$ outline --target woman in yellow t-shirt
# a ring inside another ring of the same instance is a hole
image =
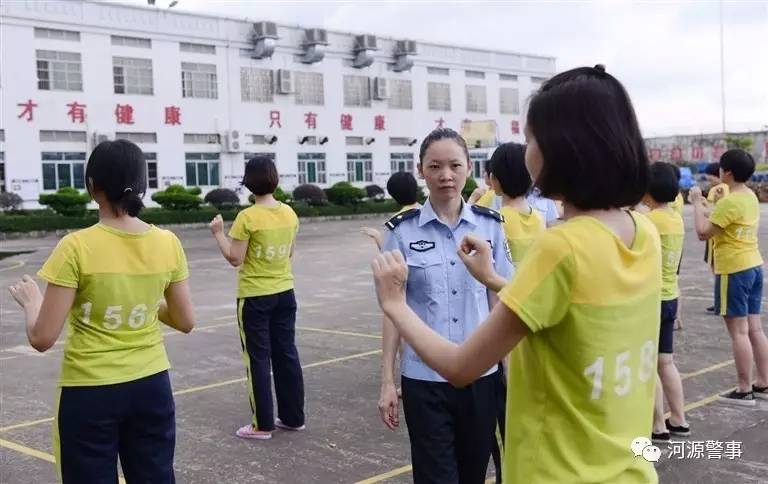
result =
[[[662,267],[659,235],[647,217],[620,209],[637,204],[646,191],[649,161],[630,99],[623,86],[600,65],[563,72],[546,81],[530,101],[525,132],[527,140],[526,164],[543,196],[563,200],[565,222],[544,232],[531,247],[510,283],[493,272],[488,242],[470,235],[464,238],[458,254],[475,277],[498,294],[501,303],[462,345],[439,337],[406,304],[404,286],[409,270],[398,250],[377,255],[372,264],[380,307],[422,360],[458,387],[472,381],[510,352],[504,455],[504,481],[508,483],[595,482],[652,483],[659,481],[651,461],[659,458],[661,449],[648,445],[640,456],[632,455],[633,441],[650,437],[655,389],[656,353],[659,338]]]
[[[291,207],[276,200],[273,195],[278,185],[279,177],[274,162],[267,157],[255,157],[247,162],[242,184],[254,194],[254,204],[238,214],[229,232],[230,239],[224,234],[222,217],[218,214],[209,226],[225,259],[234,267],[240,267],[238,277],[237,312],[243,356],[248,378],[249,399],[252,415],[251,422],[235,431],[237,436],[246,439],[269,440],[276,426],[285,430],[301,430],[305,428],[303,375],[295,342],[296,301],[291,263],[298,226],[298,219]],[[278,418],[274,419],[271,371],[273,372],[278,410]]]
[[[32,278],[25,275],[22,281],[9,288],[14,298],[25,310],[28,340],[37,351],[44,352],[54,344],[68,319],[68,324],[54,424],[54,451],[60,477],[64,483],[116,482],[118,456],[127,482],[174,483],[173,460],[175,441],[175,407],[168,375],[169,363],[163,341],[160,322],[185,333],[192,330],[195,319],[189,290],[187,261],[180,242],[172,232],[147,224],[138,218],[147,184],[144,155],[136,145],[126,140],[103,141],[91,152],[85,172],[88,191],[99,206],[99,222],[94,226],[74,232],[62,238],[37,275],[48,282],[44,296]]]
[[[729,188],[727,184],[721,182],[720,175],[720,166],[719,162],[714,162],[707,165],[704,173],[710,186],[706,199],[708,209],[711,213],[712,208],[724,197],[729,194]],[[705,253],[704,260],[709,266],[714,276],[714,241],[711,239],[705,239]],[[714,313],[714,304],[707,308],[707,312]]]

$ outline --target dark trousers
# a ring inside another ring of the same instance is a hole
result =
[[[410,438],[414,484],[480,484],[484,483],[496,426],[497,414],[496,407],[497,373],[481,378],[466,388],[456,388],[449,383],[424,381],[402,377],[402,395],[404,412]]]
[[[273,431],[275,427],[270,370],[273,374],[279,419],[287,426],[297,427],[305,424],[303,375],[295,342],[296,301],[293,289],[278,294],[238,299],[238,318],[241,340],[249,386],[249,398],[253,419],[254,428],[264,431]]]
[[[497,415],[497,425],[494,437],[492,452],[492,456],[496,473],[496,484],[502,484],[502,460],[504,453],[504,441],[506,405],[506,385],[505,381],[506,377],[503,370],[503,366],[500,362],[498,366],[499,370],[497,373],[498,377],[496,383],[497,390],[495,396]]]
[[[113,484],[118,482],[117,465],[118,454],[127,484],[140,483],[164,484],[175,483],[173,464],[175,441],[175,407],[168,372],[163,372],[134,381],[112,385],[81,387],[62,387],[60,396],[57,421],[58,431],[59,464],[63,483]]]

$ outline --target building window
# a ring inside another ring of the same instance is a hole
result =
[[[270,103],[274,101],[274,88],[273,71],[270,69],[261,69],[246,67],[241,67],[241,99],[245,102],[255,102]]]
[[[182,89],[183,97],[217,99],[217,82],[216,65],[212,64],[186,63],[184,61],[181,66],[182,70],[181,74],[182,78]]]
[[[5,134],[4,129],[0,129],[0,142],[4,142],[5,140]]]
[[[293,72],[295,93],[295,101],[297,105],[316,105],[320,106],[324,105],[324,86],[322,73],[306,72]]]
[[[85,143],[87,139],[87,135],[85,131],[61,131],[41,130],[39,133],[39,140],[42,142],[76,142]]]
[[[185,153],[186,169],[186,186],[219,186],[219,153]]]
[[[345,137],[345,144],[349,146],[362,146],[364,142],[363,137],[359,136],[347,136],[349,137]]]
[[[519,114],[519,96],[517,88],[502,87],[500,90],[500,114]]]
[[[158,188],[157,154],[150,152],[145,152],[144,155],[146,161],[147,173],[147,180],[148,188],[153,189]]]
[[[60,30],[58,29],[41,28],[35,27],[34,30],[34,36],[37,38],[41,38],[59,40],[80,41],[80,33],[75,31]]]
[[[6,192],[5,168],[5,165],[4,160],[5,162],[4,152],[0,152],[0,192]]]
[[[125,36],[121,36],[111,35],[111,41],[112,45],[132,47],[147,48],[151,48],[151,40],[146,38],[142,38]]]
[[[85,152],[42,152],[43,190],[56,190],[66,187],[73,187],[77,189],[85,189],[84,171],[85,165]]]
[[[38,88],[42,90],[53,90],[82,91],[83,87],[82,83],[81,54],[79,53],[66,52],[42,50],[36,50],[37,62],[37,66]]]
[[[470,159],[472,162],[473,168],[473,174],[474,178],[479,179],[484,178],[485,174],[485,167],[488,162],[486,153],[474,153],[470,152]]]
[[[298,176],[299,184],[315,183],[326,184],[326,168],[325,163],[326,157],[325,153],[298,153]]]
[[[476,71],[468,70],[466,71],[465,72],[465,77],[469,78],[480,79],[485,79],[485,73],[480,71]]]
[[[431,67],[427,67],[427,73],[433,75],[437,75],[448,76],[450,73],[449,69],[447,68]]]
[[[348,182],[372,182],[373,174],[372,153],[348,153],[347,156]]]
[[[115,139],[124,139],[138,144],[145,143],[153,144],[157,143],[157,133],[132,132],[115,132]]]
[[[220,144],[220,135],[215,133],[184,133],[183,142],[186,144]]]
[[[246,163],[251,159],[257,157],[265,157],[275,162],[276,160],[276,156],[274,152],[245,152],[243,155],[244,160]]]
[[[466,85],[465,87],[466,101],[466,112],[479,113],[487,113],[487,108],[486,91],[485,86]]]
[[[518,76],[509,74],[500,73],[499,76],[499,80],[504,81],[518,81]]]
[[[153,95],[153,86],[152,63],[151,59],[117,57],[113,57],[113,70],[114,92],[117,94],[136,94]]]
[[[428,106],[429,110],[438,111],[450,111],[451,109],[450,84],[446,83],[432,82],[428,82]]]
[[[412,109],[412,84],[410,80],[391,79],[389,80],[390,90],[390,96],[388,100],[388,107],[392,109],[406,109],[408,110]]]
[[[202,44],[182,42],[180,44],[180,51],[183,52],[197,53],[208,54],[216,54],[215,45]]]
[[[371,99],[370,82],[369,78],[365,76],[345,75],[343,78],[344,104],[345,106],[354,107],[371,107]]]
[[[414,173],[414,157],[413,153],[390,153],[391,167],[391,173],[402,172]]]

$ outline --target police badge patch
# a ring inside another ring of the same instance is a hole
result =
[[[417,252],[425,252],[431,250],[435,248],[435,242],[422,240],[417,241],[409,243],[409,248]]]

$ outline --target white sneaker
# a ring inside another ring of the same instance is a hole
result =
[[[306,429],[306,425],[302,425],[297,427],[293,427],[286,425],[278,418],[277,418],[275,422],[275,426],[281,429],[291,431],[302,431]]]

